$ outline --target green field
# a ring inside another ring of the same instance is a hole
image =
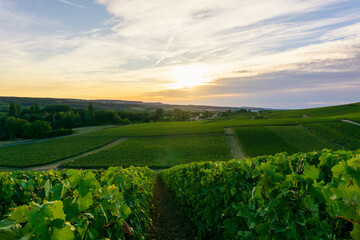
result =
[[[285,151],[289,153],[293,153],[297,152],[297,149],[289,144],[279,137],[273,132],[264,126],[259,126],[255,127],[245,127],[233,128],[241,144],[245,150],[246,154],[251,157],[274,154],[279,152],[283,152]]]
[[[94,149],[109,143],[117,139],[116,135],[111,135],[104,131],[103,131],[80,135],[65,137],[49,140],[41,142],[29,143],[15,146],[3,147],[0,148],[0,167],[29,167],[49,163],[80,154],[81,153]]]
[[[356,138],[360,138],[360,126],[353,124],[345,122],[333,122],[331,123],[327,123],[328,126],[335,128],[340,131],[346,133],[344,134],[350,135]]]
[[[337,128],[330,126],[332,125],[317,123],[313,123],[315,124],[307,124],[303,126],[308,129],[314,133],[315,134],[325,139],[330,142],[332,146],[328,147],[334,150],[342,149],[349,150],[355,150],[360,148],[360,140],[357,138],[353,136],[346,133],[344,132],[349,130],[341,130],[344,129],[348,129],[348,125],[342,125],[347,127],[342,129],[341,125],[336,125],[339,127]],[[356,127],[360,127],[360,126],[353,125]]]
[[[64,167],[89,168],[94,168],[114,166],[149,166],[155,168],[165,168],[180,164],[188,163],[192,162],[226,160],[231,159],[229,148],[226,142],[224,135],[218,134],[216,135],[178,136],[156,137],[141,137],[131,138],[111,148],[88,156],[63,165]]]
[[[259,114],[270,119],[253,119],[258,115],[254,113],[243,113],[235,112],[223,117],[201,121],[181,122],[160,122],[137,124],[104,129],[105,126],[79,128],[83,135],[47,140],[47,141],[0,148],[0,167],[27,167],[48,164],[93,150],[125,136],[130,139],[114,148],[77,161],[66,166],[71,167],[91,166],[95,167],[117,165],[127,166],[131,165],[144,166],[166,167],[187,162],[209,160],[224,160],[223,156],[228,157],[229,147],[220,140],[218,148],[219,154],[206,155],[211,141],[201,140],[210,137],[204,135],[218,134],[222,135],[226,126],[234,129],[241,144],[248,156],[256,156],[286,151],[292,153],[306,151],[320,150],[324,148],[353,150],[359,148],[360,127],[349,123],[340,122],[340,116],[356,116],[360,115],[358,103],[323,108],[283,111],[264,111]],[[187,148],[191,147],[198,150],[191,155],[186,155],[184,150],[176,150],[182,147]],[[197,140],[191,145],[183,141],[186,137]],[[103,164],[99,164],[97,160],[101,155],[101,159],[107,159]],[[178,139],[163,143],[167,136],[171,139]],[[141,153],[143,148],[149,148],[147,153]],[[86,162],[91,160],[91,164]],[[112,158],[119,155],[120,157]]]
[[[359,151],[343,151],[360,149],[360,126],[340,121],[347,116],[354,121],[359,114],[359,103],[325,108],[259,113],[266,119],[257,119],[257,113],[233,113],[219,118],[188,122],[160,122],[137,124],[108,128],[109,126],[86,127],[77,129],[81,134],[14,146],[0,147],[0,166],[21,168],[33,166],[36,171],[41,164],[46,169],[53,168],[48,163],[58,162],[56,166],[63,163],[59,168],[78,168],[34,172],[12,171],[0,173],[0,239],[148,239],[150,229],[157,231],[165,228],[158,222],[159,218],[178,226],[177,219],[168,220],[169,212],[158,203],[172,202],[174,197],[188,218],[186,222],[192,225],[192,236],[197,239],[358,239],[360,231],[359,202]],[[135,168],[131,166],[146,166],[161,171],[155,180],[155,172],[147,168]],[[239,153],[240,158],[247,155],[254,158],[231,160],[234,153]],[[124,232],[125,221],[129,226],[131,237]],[[76,170],[81,168],[98,170]],[[165,186],[170,194],[164,193]],[[175,239],[158,237],[155,239]],[[87,156],[79,155],[86,152]]]
[[[303,126],[269,126],[247,127],[234,128],[238,138],[241,144],[244,148],[247,155],[252,157],[264,155],[271,155],[280,152],[286,152],[290,154],[300,152],[318,151],[325,148],[338,150],[341,149],[354,150],[360,148],[360,141],[345,132],[353,130],[354,134],[357,134],[360,129],[359,126],[341,122],[328,123],[306,124]],[[329,126],[337,126],[340,130],[339,130]]]
[[[291,146],[295,147],[297,149],[296,152],[303,152],[318,151],[331,146],[331,143],[325,139],[322,138],[307,130],[301,126],[269,126],[267,128],[284,141]]]
[[[304,116],[310,118],[333,117],[337,118],[335,117],[342,118],[339,116],[347,114],[351,115],[354,114],[359,114],[360,110],[360,103],[352,103],[354,104],[350,104],[335,106],[323,107],[319,108],[305,109],[296,110],[278,111],[266,111],[261,113],[263,114],[267,114],[269,118],[303,118]]]
[[[124,126],[120,128],[109,129],[105,131],[112,135],[119,137],[157,136],[180,135],[196,134],[209,133],[223,133],[224,131],[222,126],[215,125],[211,124],[206,124],[202,121],[193,121],[191,122],[163,122],[147,123],[130,125]]]

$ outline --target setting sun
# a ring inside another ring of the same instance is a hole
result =
[[[211,80],[209,77],[210,72],[210,68],[206,65],[202,64],[196,64],[194,65],[190,65],[178,66],[174,67],[173,71],[172,72],[172,77],[175,81],[171,86],[172,89],[189,88],[205,84],[211,82]]]

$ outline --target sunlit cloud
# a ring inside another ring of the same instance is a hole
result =
[[[360,79],[348,75],[356,76],[360,50],[360,2],[352,0],[275,0],[262,2],[230,0],[223,1],[207,0],[190,1],[142,0],[97,0],[93,3],[81,1],[57,0],[64,9],[59,9],[66,17],[67,11],[88,11],[96,9],[105,9],[107,13],[96,26],[83,24],[83,29],[73,30],[59,18],[45,14],[46,10],[52,10],[53,4],[45,1],[26,11],[16,2],[8,0],[0,0],[0,95],[49,95],[57,97],[68,95],[85,98],[108,98],[190,103],[216,103],[228,105],[243,105],[262,91],[265,85],[274,95],[269,96],[277,107],[276,92],[286,91],[299,93],[311,88],[324,93],[329,79],[340,85]],[[54,85],[58,86],[55,91],[44,93],[43,86],[48,90]],[[75,22],[79,21],[75,13],[69,17]],[[306,102],[327,102],[322,100],[310,100]],[[350,99],[350,92],[343,97]],[[36,80],[36,84],[25,83]],[[71,9],[67,5],[78,6]],[[307,74],[314,75],[306,79]]]

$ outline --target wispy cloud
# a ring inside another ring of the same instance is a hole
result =
[[[96,0],[96,7],[104,8],[111,16],[103,21],[104,25],[91,30],[74,32],[61,30],[42,34],[37,34],[31,31],[15,31],[14,27],[0,28],[0,81],[16,76],[29,76],[50,81],[63,82],[69,88],[68,82],[73,82],[76,86],[84,84],[89,96],[102,97],[100,90],[113,92],[112,98],[136,98],[156,100],[186,102],[207,101],[211,98],[217,101],[222,97],[231,104],[231,99],[243,100],[247,98],[253,100],[259,91],[275,99],[272,93],[298,90],[302,92],[312,88],[317,90],[326,89],[333,91],[327,84],[331,80],[333,85],[354,81],[360,81],[356,76],[360,52],[360,4],[353,0],[277,0],[257,2],[250,0],[196,0],[186,0],[178,1],[156,0],[149,1],[139,0]],[[189,66],[206,65],[209,71],[206,77],[213,80],[208,83],[193,89],[168,90],[174,83],[173,73],[177,66]],[[18,18],[15,9],[3,8],[0,12],[0,19]],[[56,0],[65,4],[82,7],[74,1]],[[327,102],[317,98],[308,102]]]
[[[57,0],[55,1],[61,2],[65,4],[81,8],[85,8],[85,6],[77,4],[67,0]]]

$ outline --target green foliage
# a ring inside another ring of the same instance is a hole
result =
[[[4,128],[7,134],[7,137],[11,139],[12,138],[20,138],[23,134],[23,129],[26,124],[29,122],[23,119],[12,117],[7,118],[7,119],[4,124]]]
[[[127,169],[117,168],[111,168],[106,171],[89,171],[69,170],[42,172],[20,172],[22,171],[0,173],[0,204],[3,218],[0,222],[0,239],[79,239],[125,239],[125,235],[122,230],[123,222],[126,221],[132,229],[133,239],[145,239],[150,222],[149,214],[152,198],[152,190],[156,173],[147,168],[131,168]]]
[[[74,132],[73,131],[72,129],[60,129],[52,131],[49,133],[49,137],[57,137],[61,136],[70,135]]]
[[[71,110],[71,107],[67,105],[63,104],[55,104],[53,105],[47,105],[44,109],[44,111],[50,113],[63,112],[67,112]]]
[[[324,150],[320,152],[304,153],[288,156],[284,154],[240,160],[233,160],[226,162],[207,162],[182,165],[160,172],[159,176],[181,205],[184,211],[192,222],[199,239],[307,239],[359,239],[360,219],[360,152],[332,151]]]
[[[18,104],[11,102],[10,106],[9,107],[9,116],[17,118],[20,117],[20,108],[19,104]]]
[[[197,161],[222,160],[227,160],[231,159],[229,148],[223,135],[219,135],[178,136],[156,137],[131,138],[109,149],[93,154],[87,156],[65,164],[64,167],[75,167],[79,168],[83,167],[90,168],[94,168],[114,166],[149,166],[157,168],[171,167],[178,164],[182,164]]]
[[[35,138],[39,138],[39,139],[48,137],[51,130],[51,127],[49,123],[44,121],[38,120],[36,120],[36,121],[32,123],[28,123],[23,126],[23,135],[22,133],[23,138],[29,138],[27,139]]]
[[[96,111],[95,114],[95,121],[99,123],[100,124],[106,124],[119,123],[121,120],[117,112],[113,111]]]
[[[164,109],[162,108],[158,108],[155,110],[155,114],[158,119],[163,119],[164,117]]]
[[[95,118],[95,111],[92,103],[89,103],[88,108],[88,114],[91,121],[92,119],[92,122]]]

